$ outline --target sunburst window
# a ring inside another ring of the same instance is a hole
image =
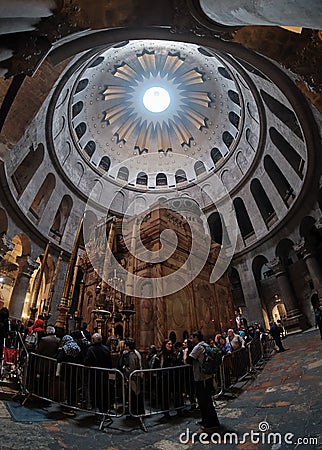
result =
[[[200,70],[184,65],[184,59],[178,53],[174,54],[169,53],[165,56],[144,50],[137,58],[135,68],[125,62],[115,67],[114,76],[115,83],[109,85],[103,94],[107,103],[105,121],[115,129],[116,142],[126,142],[134,136],[136,140],[135,147],[140,153],[152,151],[166,151],[177,146],[192,145],[194,131],[207,128],[207,109],[213,103],[210,95],[204,88],[204,75]]]

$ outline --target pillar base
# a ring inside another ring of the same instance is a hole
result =
[[[309,328],[309,326],[305,317],[303,314],[298,314],[294,316],[289,318],[287,318],[284,322],[284,327],[287,333],[287,334],[291,334],[303,332]]]
[[[69,307],[64,305],[59,305],[57,308],[58,312],[58,316],[57,320],[55,324],[56,334],[59,337],[63,337],[66,333],[67,315],[69,311]]]

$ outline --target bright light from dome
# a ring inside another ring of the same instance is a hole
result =
[[[143,97],[143,103],[146,109],[147,109],[151,112],[157,113],[165,111],[168,107],[170,103],[170,96],[167,90],[161,87],[150,87],[145,93]]]

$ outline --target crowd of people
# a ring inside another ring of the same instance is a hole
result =
[[[248,343],[271,335],[280,351],[284,351],[282,340],[286,334],[281,324],[272,322],[268,331],[259,324],[248,326],[246,319],[237,316],[235,328],[230,328],[225,332],[217,333],[205,343],[202,332],[196,331],[182,341],[174,342],[170,339],[165,339],[159,349],[152,343],[146,355],[142,355],[135,347],[135,342],[132,338],[123,340],[119,335],[117,345],[115,345],[115,339],[104,342],[102,335],[98,333],[90,334],[85,322],[82,328],[64,336],[60,339],[56,335],[55,327],[51,325],[45,326],[44,318],[40,315],[34,323],[29,323],[26,329],[20,323],[9,321],[9,311],[4,307],[0,312],[0,346],[3,346],[4,338],[8,338],[13,329],[22,333],[27,349],[38,354],[55,360],[56,376],[71,380],[76,379],[78,375],[75,371],[77,366],[63,363],[72,363],[90,368],[87,377],[91,377],[91,382],[84,385],[85,398],[89,398],[99,411],[105,413],[112,400],[107,373],[98,375],[94,368],[113,369],[111,354],[117,349],[119,354],[118,361],[114,367],[123,372],[125,379],[130,381],[130,391],[132,410],[136,415],[144,414],[144,401],[142,389],[142,378],[129,376],[135,370],[177,368],[181,366],[189,366],[190,376],[183,381],[177,371],[160,372],[160,376],[154,378],[155,388],[163,387],[159,389],[150,389],[153,393],[159,392],[158,407],[163,412],[166,419],[170,418],[170,407],[173,406],[179,416],[183,415],[184,395],[189,396],[192,410],[197,404],[201,414],[200,426],[206,429],[220,427],[219,421],[213,403],[213,374],[205,374],[202,370],[205,344],[217,348],[223,356],[245,348]],[[42,396],[50,399],[49,385],[42,381],[48,378],[51,367],[43,365],[42,370],[37,373],[38,381],[43,387]],[[78,405],[77,393],[75,389],[65,389],[66,403],[70,408]],[[67,406],[64,411],[68,414],[75,414]],[[195,380],[187,387],[187,380]],[[176,392],[179,385],[181,392]]]

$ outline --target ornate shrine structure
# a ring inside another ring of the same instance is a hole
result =
[[[196,329],[200,329],[206,338],[213,337],[216,332],[227,330],[234,322],[235,315],[230,285],[226,272],[215,284],[209,281],[221,247],[211,240],[209,253],[199,274],[189,282],[189,257],[192,247],[192,233],[198,244],[198,254],[203,255],[206,251],[204,225],[199,216],[200,209],[192,199],[178,198],[165,203],[159,202],[142,214],[123,219],[117,218],[97,222],[91,231],[91,238],[86,246],[87,250],[81,260],[80,265],[83,271],[83,286],[78,305],[78,313],[89,325],[91,332],[96,328],[106,336],[114,335],[135,337],[138,349],[143,350],[153,343],[160,347],[163,340],[170,336],[179,341],[190,335]],[[164,252],[171,255],[158,262],[144,261],[146,250],[156,254],[163,247]],[[177,239],[175,250],[168,236],[161,242],[160,237],[165,230],[175,232]],[[113,263],[106,255],[105,238],[116,259]],[[95,267],[104,265],[105,281],[100,277]],[[165,280],[167,295],[162,295],[162,286],[156,280]],[[131,290],[136,295],[128,295]],[[171,209],[174,201],[176,207]]]

